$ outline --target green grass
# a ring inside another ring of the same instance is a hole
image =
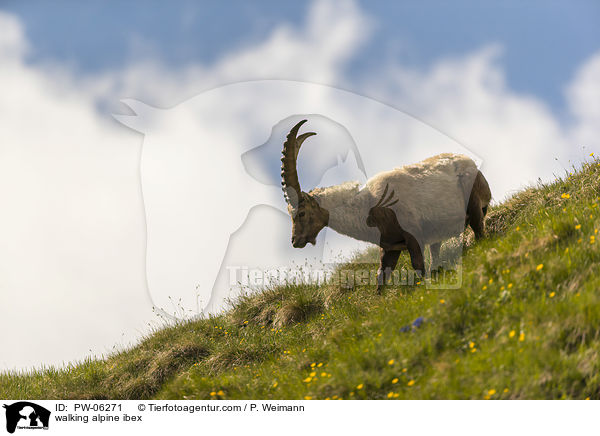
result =
[[[600,227],[600,162],[596,160],[553,183],[529,188],[489,211],[486,238],[475,243],[469,232],[463,259],[462,287],[457,290],[431,290],[422,285],[391,287],[380,297],[371,286],[308,285],[279,287],[239,299],[226,314],[208,319],[186,322],[157,331],[136,346],[101,360],[89,360],[63,368],[0,375],[0,398],[56,398],[269,399],[387,399],[517,399],[600,398],[600,252],[596,232]],[[405,334],[399,329],[421,315],[428,321],[420,328]],[[399,267],[409,266],[408,256],[402,256]]]

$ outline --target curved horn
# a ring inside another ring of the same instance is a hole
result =
[[[313,132],[307,132],[297,137],[298,129],[308,120],[305,119],[296,124],[290,131],[283,145],[282,156],[281,160],[282,162],[281,172],[282,180],[281,184],[286,202],[295,208],[300,198],[301,191],[297,171],[297,159],[299,150],[303,142],[309,137],[317,134]],[[295,191],[296,198],[293,202],[290,198],[290,190]]]

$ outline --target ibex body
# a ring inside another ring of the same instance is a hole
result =
[[[380,173],[369,179],[361,190],[357,181],[329,187],[314,189],[308,193],[301,191],[297,176],[296,163],[298,152],[303,141],[314,133],[310,132],[297,136],[299,127],[307,120],[303,120],[291,129],[283,148],[282,167],[282,184],[292,222],[292,245],[300,249],[308,243],[314,243],[319,232],[326,226],[342,234],[361,240],[374,243],[381,247],[381,262],[378,274],[378,291],[386,281],[397,263],[400,252],[406,248],[409,252],[413,268],[419,272],[424,272],[423,247],[430,245],[432,256],[437,257],[441,241],[462,233],[466,225],[470,225],[478,238],[483,235],[484,219],[491,196],[487,182],[472,160],[466,156],[455,154],[440,154],[415,164]]]

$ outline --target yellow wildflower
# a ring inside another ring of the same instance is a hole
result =
[[[440,299],[440,304],[445,304],[445,300],[444,299]]]
[[[387,395],[387,398],[392,398],[394,393],[393,392],[389,392]]]
[[[312,377],[308,377],[304,379],[303,382],[308,383],[312,381]]]
[[[402,371],[404,373],[408,372],[407,371],[407,368],[403,368]]]
[[[306,400],[310,400],[313,398],[310,396],[305,396],[304,399]]]
[[[552,298],[556,295],[554,291],[550,293],[549,296],[551,298]]]
[[[525,340],[525,336],[524,332],[521,332],[519,337],[519,341],[521,341],[521,342]]]
[[[274,388],[276,388],[278,386],[278,382],[276,382],[271,386]]]
[[[576,231],[577,230],[581,229],[581,224],[577,224],[575,227]]]
[[[319,366],[319,368],[323,366],[323,363],[319,363],[317,366],[318,368]]]
[[[412,386],[416,383],[415,382],[414,380],[410,380],[407,384],[408,386]]]
[[[310,377],[315,377],[316,376],[316,372],[312,372],[308,375],[310,375]]]
[[[362,383],[358,385],[357,385],[356,389],[360,390],[362,389],[364,385]]]
[[[508,289],[511,289],[513,287],[513,283],[509,283],[507,286]]]
[[[396,384],[398,382],[398,378],[394,378],[392,381],[392,384]]]
[[[537,264],[536,271],[541,271],[539,270],[543,269],[544,265],[543,264],[539,264],[538,266]]]
[[[210,396],[215,396],[216,394],[215,390],[214,392],[213,390],[211,393],[210,391]]]
[[[487,289],[487,285],[484,285],[482,288],[482,290],[486,290]]]
[[[561,196],[561,198],[565,199],[569,199],[570,198],[570,194],[566,193],[563,193]]]
[[[509,338],[513,338],[515,336],[516,332],[513,330],[512,329],[509,333]]]
[[[469,348],[472,348],[470,349],[474,348],[475,345],[474,342],[470,341],[472,342],[469,342]]]
[[[395,361],[394,359],[390,359],[388,362],[388,365],[393,365]]]

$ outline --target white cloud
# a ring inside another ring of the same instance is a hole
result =
[[[139,62],[120,70],[93,76],[77,77],[65,66],[58,64],[35,66],[27,64],[24,59],[28,45],[19,18],[0,12],[0,96],[0,157],[0,194],[3,201],[3,212],[0,217],[0,305],[3,309],[0,325],[2,331],[19,331],[14,335],[3,335],[0,346],[11,351],[0,356],[0,367],[9,368],[58,363],[84,357],[89,351],[101,353],[110,349],[113,344],[122,344],[138,338],[155,319],[146,289],[144,264],[145,248],[145,225],[139,178],[140,136],[116,123],[107,112],[98,112],[98,105],[111,105],[129,95],[155,104],[168,106],[221,83],[259,78],[268,75],[318,81],[335,81],[341,67],[365,35],[366,23],[352,2],[317,2],[312,6],[306,25],[297,29],[285,24],[277,27],[265,42],[224,56],[213,66],[197,65],[175,72],[155,61]]]
[[[0,217],[0,305],[1,348],[0,367],[30,366],[41,363],[57,363],[83,357],[90,350],[101,353],[118,343],[136,338],[149,320],[150,304],[144,289],[143,252],[145,235],[142,204],[139,192],[139,141],[132,133],[120,131],[96,113],[94,98],[79,89],[67,76],[50,74],[27,65],[22,59],[26,45],[21,28],[16,18],[1,14],[0,26],[3,30],[0,75],[0,171],[0,196],[3,205]]]
[[[352,1],[314,1],[309,9],[303,26],[299,28],[283,23],[276,27],[268,38],[257,45],[244,47],[225,54],[212,65],[195,64],[174,70],[152,59],[137,62],[124,69],[106,75],[96,82],[99,97],[107,92],[114,96],[135,98],[159,107],[170,107],[201,92],[218,86],[241,81],[269,79],[287,79],[332,84],[340,80],[344,66],[370,34],[371,24]]]
[[[369,86],[371,95],[377,95],[425,121],[435,128],[451,136],[484,159],[482,169],[489,181],[496,201],[500,201],[507,195],[538,179],[549,180],[563,169],[556,160],[566,162],[572,137],[542,101],[532,96],[520,94],[510,89],[506,82],[503,70],[499,62],[502,50],[499,46],[488,46],[476,52],[461,57],[440,60],[427,71],[418,71],[407,69],[400,65],[390,65],[375,86]]]
[[[175,70],[154,60],[140,61],[115,71],[79,78],[62,65],[32,66],[23,61],[28,45],[18,18],[0,12],[0,119],[0,194],[4,208],[0,217],[0,329],[20,333],[1,337],[0,347],[11,352],[0,356],[0,368],[56,363],[81,358],[89,351],[101,352],[139,337],[153,317],[146,291],[144,269],[145,226],[138,171],[141,138],[96,109],[100,103],[116,109],[119,98],[132,97],[159,106],[170,106],[218,85],[252,79],[291,79],[336,85],[349,83],[344,70],[369,35],[370,22],[352,2],[314,1],[302,27],[280,24],[264,42],[225,54],[212,65],[198,64]],[[399,65],[378,66],[368,81],[354,89],[402,109],[456,139],[483,158],[483,171],[489,179],[496,199],[539,177],[549,179],[557,169],[554,158],[569,159],[581,144],[599,150],[600,53],[583,64],[566,90],[571,121],[561,123],[542,100],[513,91],[506,83],[497,46],[459,57],[442,59],[424,72]],[[380,129],[384,138],[404,137],[415,147],[420,140],[395,130],[388,122],[366,114],[363,129]]]
[[[28,49],[28,47],[21,24],[17,17],[8,14],[0,13],[0,19],[2,23],[2,31],[0,34],[0,56],[3,61],[3,65],[13,62],[19,62]]]
[[[574,146],[585,146],[588,150],[600,151],[600,53],[597,53],[585,62],[579,69],[574,79],[567,89],[567,97],[570,110],[573,117],[573,123],[569,132],[571,138]]]

